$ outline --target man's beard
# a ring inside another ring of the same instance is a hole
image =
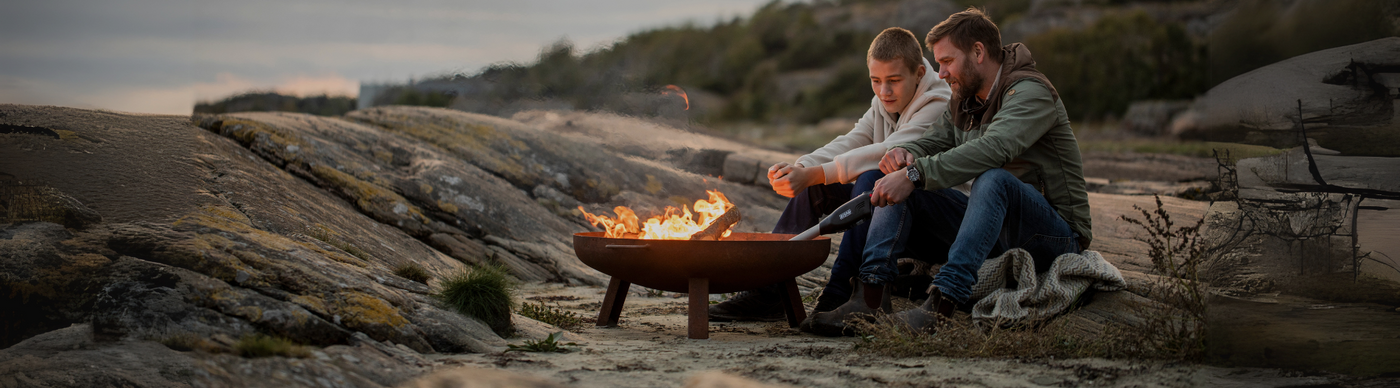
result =
[[[967,72],[956,77],[957,84],[954,91],[956,99],[961,100],[975,96],[977,92],[981,89],[985,81],[984,77],[975,70],[975,65],[970,59],[966,59],[963,67]]]

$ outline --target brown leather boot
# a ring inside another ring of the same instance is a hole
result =
[[[863,283],[856,284],[857,280],[853,277],[852,282],[855,291],[847,302],[831,311],[814,313],[801,323],[799,330],[825,336],[855,335],[844,322],[849,318],[863,314],[868,317],[872,317],[881,312],[888,313],[890,309],[889,291],[887,292],[888,285],[867,284]]]
[[[902,323],[912,332],[922,332],[931,334],[935,332],[939,323],[944,320],[951,318],[956,304],[953,300],[944,297],[938,287],[930,287],[929,296],[920,307],[903,311],[894,315],[894,321]]]

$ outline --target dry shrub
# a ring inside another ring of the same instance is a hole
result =
[[[543,303],[531,303],[527,302],[521,305],[519,312],[520,315],[545,323],[567,330],[572,331],[584,327],[583,319],[575,313],[555,307],[551,307],[547,306]]]
[[[1160,196],[1154,196],[1156,200],[1156,210],[1151,212],[1134,205],[1143,216],[1141,220],[1120,216],[1122,220],[1143,228],[1149,236],[1137,239],[1150,245],[1149,255],[1156,273],[1163,276],[1162,281],[1153,283],[1147,295],[1150,299],[1166,303],[1166,309],[1139,305],[1138,312],[1145,320],[1139,329],[1145,346],[1150,353],[1170,358],[1187,359],[1198,359],[1204,354],[1207,306],[1206,301],[1207,294],[1198,276],[1198,268],[1204,260],[1205,248],[1200,239],[1199,232],[1204,222],[1204,218],[1188,226],[1176,226],[1164,209]]]

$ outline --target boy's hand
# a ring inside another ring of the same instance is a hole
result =
[[[880,162],[879,167],[882,173],[889,174],[894,171],[908,166],[915,162],[915,156],[906,149],[897,147],[889,150],[883,157]]]
[[[779,162],[769,168],[767,172],[767,176],[770,182],[775,180],[787,174],[787,172],[791,170],[787,168],[791,165],[785,162]]]
[[[810,186],[824,183],[825,179],[824,171],[820,166],[812,167],[805,167],[800,164],[792,165],[785,163],[779,163],[770,167],[768,176],[775,192],[786,197],[792,198],[798,193]]]
[[[871,205],[878,207],[882,207],[899,203],[905,201],[915,188],[912,182],[910,182],[904,169],[900,168],[880,179],[875,184],[871,197]]]

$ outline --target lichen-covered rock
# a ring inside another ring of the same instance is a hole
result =
[[[70,136],[0,135],[0,169],[13,178],[6,183],[42,181],[48,195],[68,197],[97,214],[103,222],[68,228],[53,223],[0,219],[0,306],[19,314],[5,322],[2,341],[5,346],[73,323],[90,322],[101,338],[157,339],[178,334],[231,339],[258,331],[317,346],[346,344],[357,331],[377,341],[391,341],[419,352],[484,351],[502,340],[489,332],[441,329],[442,325],[460,325],[471,318],[451,317],[430,299],[431,286],[399,277],[393,269],[415,263],[430,274],[440,276],[463,270],[466,265],[413,237],[412,230],[388,225],[366,216],[362,209],[286,172],[236,142],[189,124],[187,117],[128,115],[63,108],[0,105],[0,120],[63,130]],[[249,138],[266,143],[286,133],[248,134]],[[7,185],[0,195],[9,195],[20,191]]]

